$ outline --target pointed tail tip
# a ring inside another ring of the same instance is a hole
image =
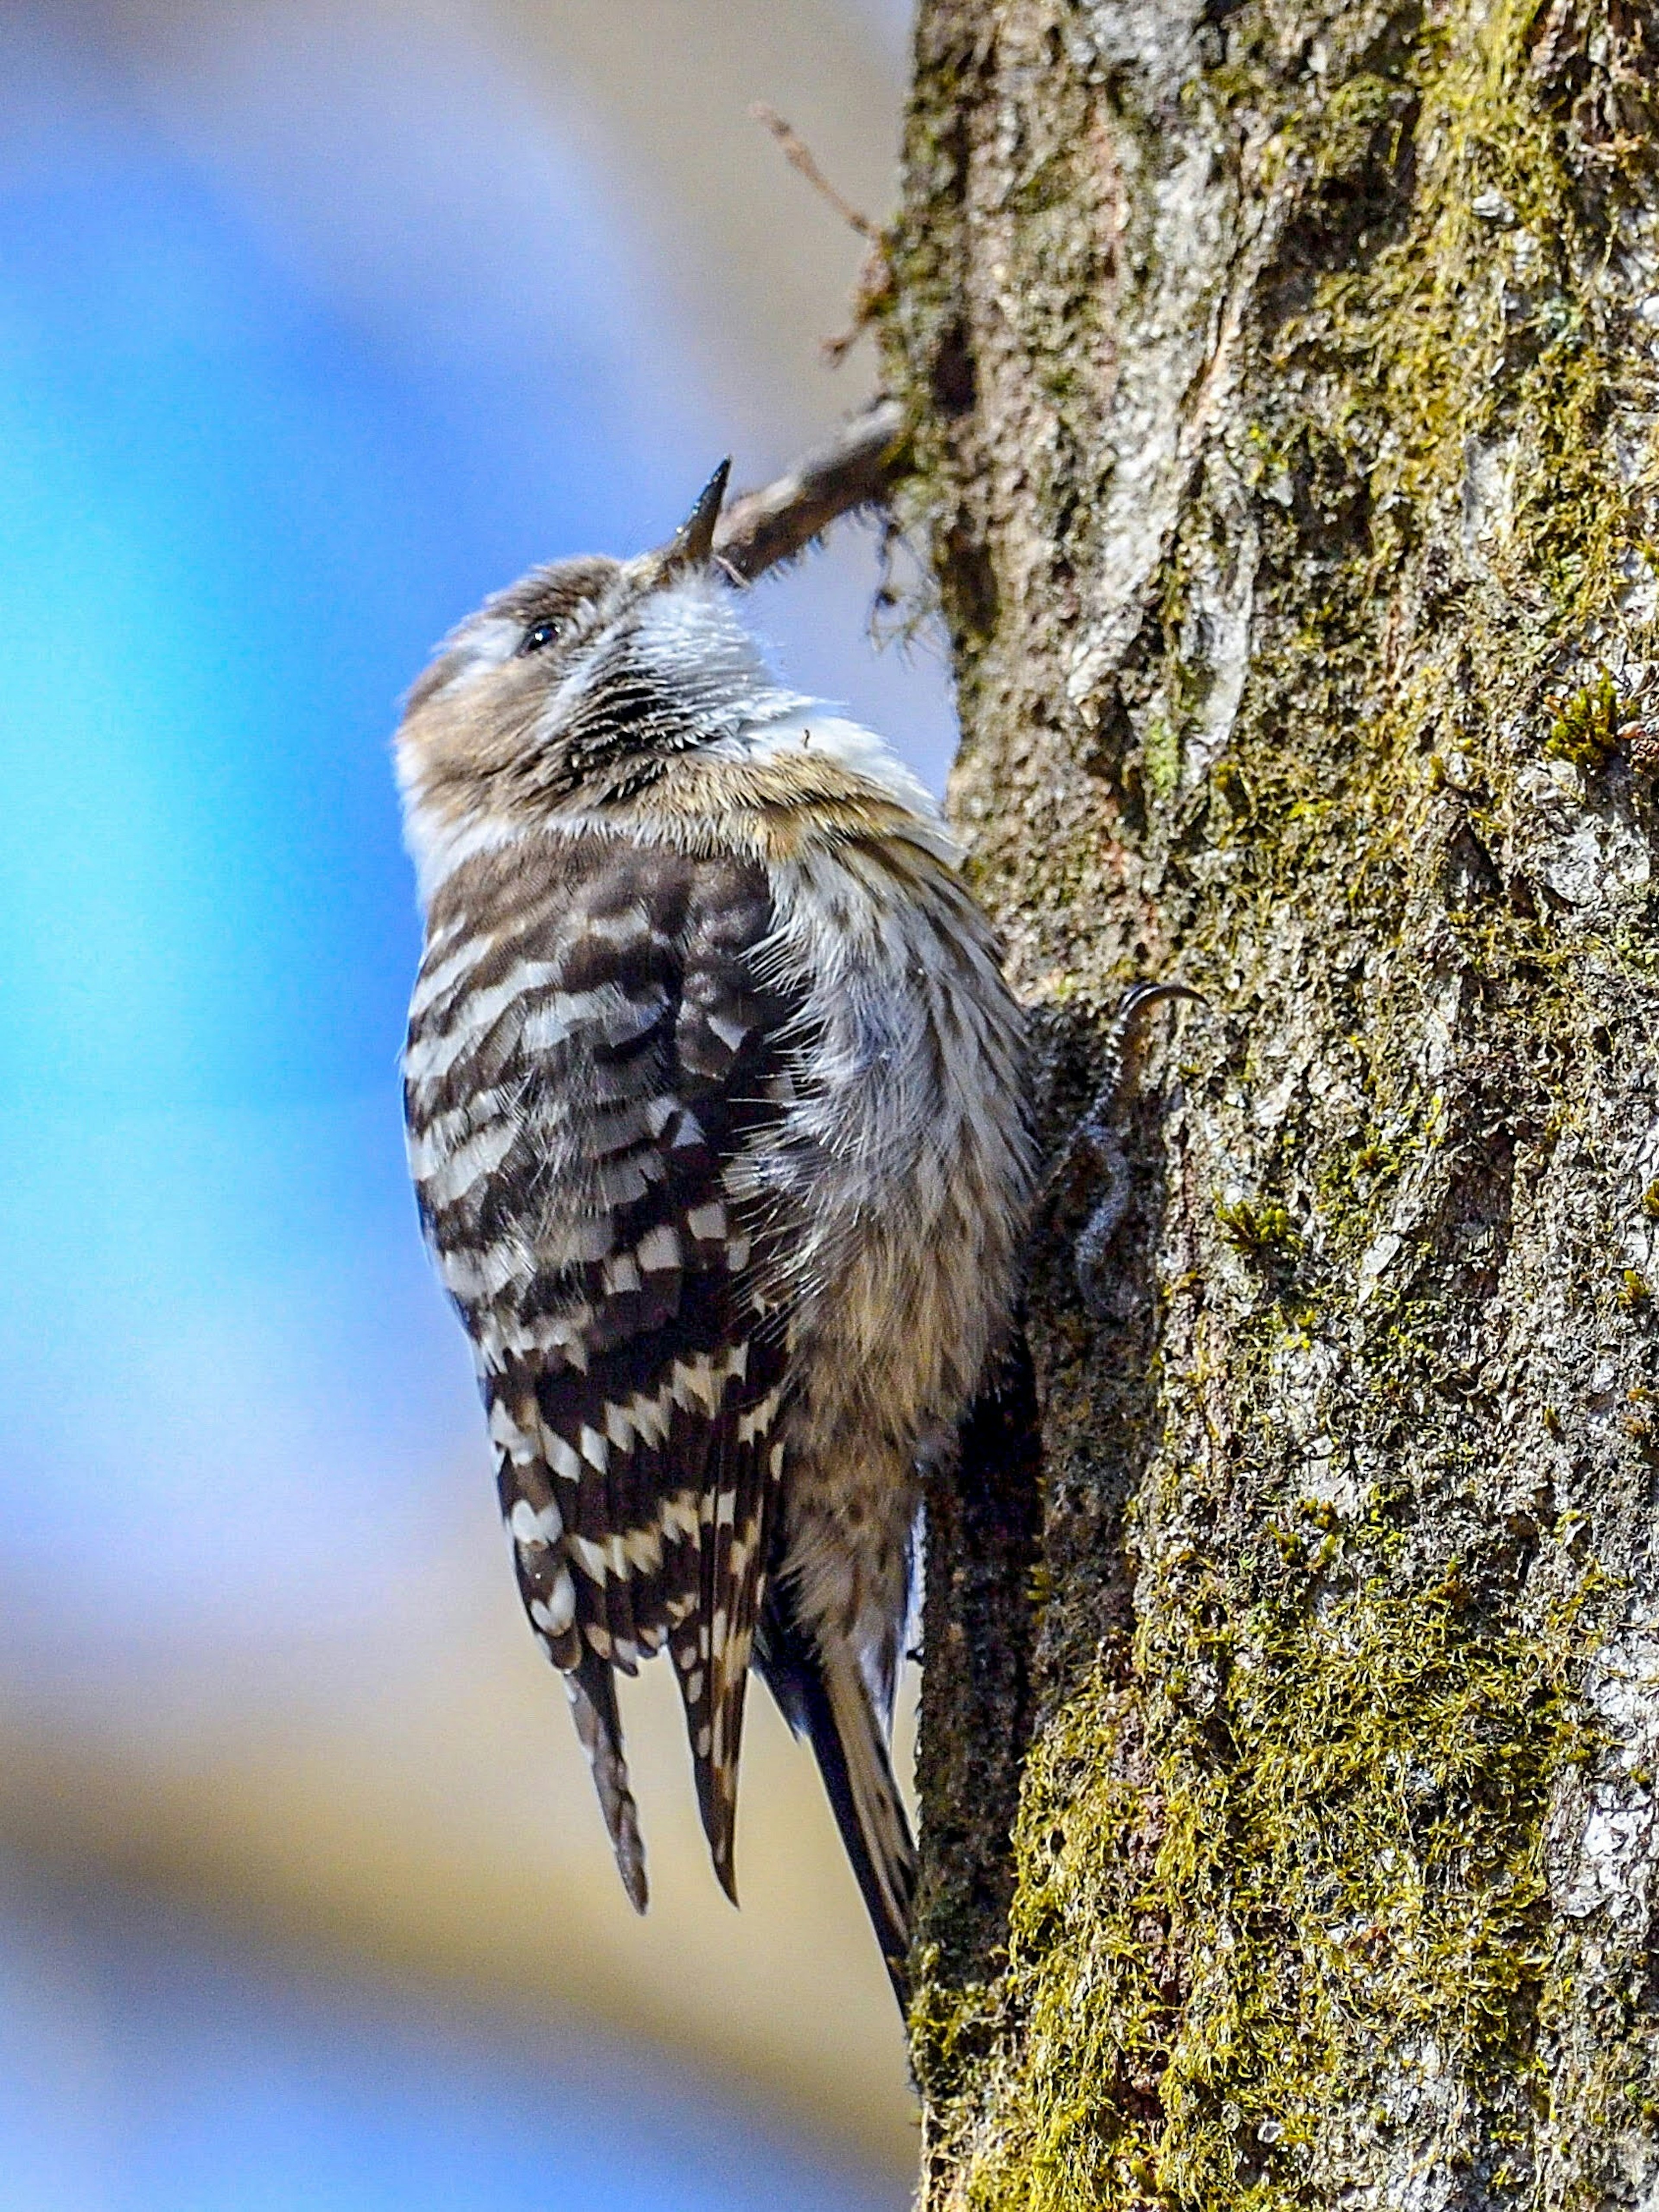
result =
[[[649,1896],[645,1851],[634,1801],[624,1784],[615,1808],[611,1831],[614,1856],[623,1887],[635,1912],[643,1917],[647,1909]]]
[[[735,1841],[737,1811],[737,1773],[734,1766],[720,1760],[717,1753],[714,1759],[698,1761],[697,1775],[699,1808],[714,1872],[724,1893],[734,1908],[739,1905],[735,1873]]]
[[[720,1886],[733,1907],[740,1907],[735,1876],[735,1823],[732,1814],[735,1808],[728,1808],[725,1820],[709,1830],[708,1838],[712,1865]]]
[[[624,1889],[635,1912],[642,1917],[647,1913],[649,1901],[649,1890],[642,1850],[635,1838],[633,1850],[629,1850],[619,1840],[616,1852],[617,1863]]]

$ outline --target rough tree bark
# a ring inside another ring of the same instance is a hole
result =
[[[952,802],[1041,1032],[1042,1114],[1054,1143],[1088,1097],[1104,1015],[1132,975],[1180,975],[1209,1002],[1157,1015],[1124,1133],[1136,1197],[1115,1249],[1115,1311],[1086,1315],[1067,1258],[1089,1194],[1062,1176],[1040,1224],[1030,1294],[1039,1434],[1018,1371],[969,1444],[966,1479],[932,1501],[921,1778],[926,1860],[915,2033],[931,2207],[1631,2206],[1659,2203],[1659,1568],[1653,1552],[1659,1267],[1659,918],[1651,880],[1659,744],[1655,337],[1659,326],[1659,31],[1647,0],[923,0],[884,336],[890,378],[915,424],[908,519],[927,531],[957,659],[964,741]]]

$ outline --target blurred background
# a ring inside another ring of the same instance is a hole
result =
[[[902,0],[5,0],[0,39],[0,2212],[217,2212],[217,2208],[901,2207],[915,2152],[899,2027],[810,1763],[762,1698],[750,1706],[736,1915],[708,1872],[671,1686],[647,1669],[629,1713],[656,1901],[643,1923],[624,1905],[560,1692],[520,1618],[461,1339],[428,1278],[404,1183],[394,1067],[417,932],[386,758],[398,696],[451,622],[536,559],[659,543],[724,452],[756,483],[863,401],[875,374],[866,344],[831,374],[819,342],[842,328],[863,250],[746,114],[762,99],[790,117],[847,197],[878,217],[890,209],[906,55]],[[873,540],[851,527],[752,602],[788,676],[885,729],[936,787],[952,739],[940,661],[870,647]]]

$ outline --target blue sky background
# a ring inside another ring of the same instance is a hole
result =
[[[398,696],[449,623],[532,561],[591,545],[628,550],[664,537],[733,432],[602,171],[475,54],[416,28],[392,59],[341,57],[292,199],[203,155],[104,46],[70,36],[56,11],[21,6],[0,17],[0,1691],[23,1706],[70,1677],[320,1640],[364,1598],[365,1560],[389,1584],[427,1556],[477,1423],[459,1341],[428,1279],[404,1179],[394,1066],[418,935],[386,761]],[[540,2051],[563,2084],[555,2112],[526,2094],[528,2060],[450,2027],[364,2042],[349,1993],[299,1994],[196,1936],[184,1948],[113,1915],[82,1942],[76,1914],[6,1902],[0,1885],[0,2212],[189,2207],[810,2203],[805,2170],[758,2136],[741,2185],[700,2130],[654,2123],[621,2159],[592,2067]],[[884,721],[937,784],[949,738],[939,672],[872,663],[859,632],[869,572],[843,556],[757,599],[795,678]],[[684,2094],[656,2075],[647,2099],[665,2117]],[[84,2081],[106,2067],[120,2127]],[[77,1992],[64,2029],[52,1990],[66,1976]],[[68,2033],[83,2072],[46,2063]],[[869,2203],[843,2175],[824,2203]]]

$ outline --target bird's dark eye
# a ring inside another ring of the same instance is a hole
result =
[[[541,651],[556,641],[561,635],[562,624],[555,619],[548,618],[538,622],[526,630],[519,648],[520,653],[526,655]]]

